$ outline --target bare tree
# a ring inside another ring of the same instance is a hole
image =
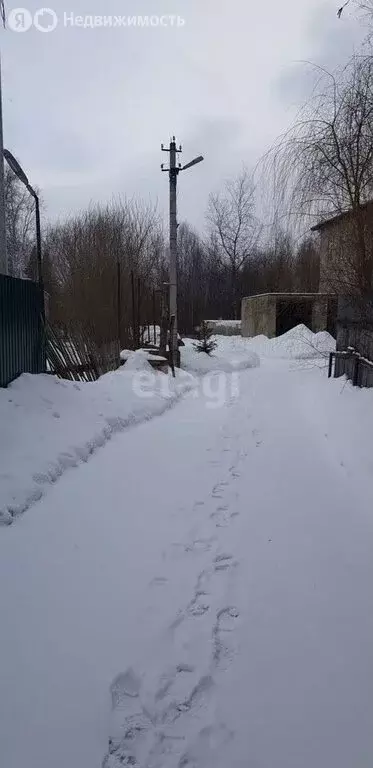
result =
[[[93,339],[97,347],[104,346],[118,337],[117,292],[118,264],[120,269],[121,281],[122,313],[120,333],[122,345],[127,346],[134,343],[131,286],[131,273],[133,272],[136,284],[137,321],[142,327],[150,318],[150,311],[153,288],[157,281],[157,273],[164,256],[164,241],[161,223],[155,208],[134,200],[118,200],[104,207],[97,206],[50,229],[45,245],[53,271],[55,296],[51,298],[55,311],[54,321],[58,324],[67,327],[72,324],[82,330]],[[140,284],[141,296],[137,295]]]
[[[35,241],[35,224],[34,201],[28,192],[10,168],[6,167],[5,172],[5,197],[6,219],[7,248],[9,267],[9,273],[14,276],[20,276],[24,274],[31,254],[32,247]]]
[[[351,3],[371,22],[373,15],[373,0],[346,0],[340,8],[338,9],[337,14],[340,19],[344,11]]]
[[[363,214],[364,206],[373,194],[373,57],[354,57],[337,76],[322,69],[313,97],[303,110],[295,124],[279,141],[267,158],[264,169],[269,170],[268,162],[276,168],[277,184],[276,193],[278,197],[276,203],[303,231],[322,218],[327,219],[350,211],[352,226],[349,231],[349,268],[345,270],[343,278],[346,288],[353,284],[355,293],[365,293],[371,289],[372,254],[369,240],[366,235],[366,222]]]
[[[210,238],[210,245],[221,264],[228,263],[230,274],[230,287],[233,316],[236,320],[239,312],[238,301],[238,277],[243,267],[252,254],[258,240],[260,229],[255,213],[255,191],[252,176],[244,169],[235,179],[227,181],[222,192],[210,195],[206,217],[209,226]]]
[[[294,248],[291,236],[288,232],[275,225],[266,243],[262,245],[261,264],[261,268],[265,283],[265,290],[273,292],[290,292],[294,287]]]
[[[182,332],[193,333],[203,318],[206,310],[209,295],[211,271],[207,251],[203,242],[199,236],[187,223],[183,222],[179,225],[178,234],[178,323]]]

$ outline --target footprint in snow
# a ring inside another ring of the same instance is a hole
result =
[[[228,561],[233,559],[233,557],[231,554],[227,554],[223,553],[222,554],[218,554],[214,559],[214,563],[220,563],[218,562]]]
[[[161,676],[160,683],[155,695],[155,701],[158,702],[164,700],[171,690],[184,685],[183,678],[191,675],[194,671],[194,666],[184,663],[180,663],[174,668],[170,670]]]
[[[232,478],[235,479],[236,479],[240,478],[240,474],[235,467],[234,469],[232,469],[230,473]]]
[[[168,583],[168,579],[166,577],[158,576],[152,579],[150,583],[150,586],[164,586]]]
[[[236,647],[235,626],[240,615],[238,609],[234,606],[228,606],[218,611],[212,635],[214,648],[213,655],[213,662],[216,667],[221,667],[230,663],[236,651]]]
[[[112,705],[113,709],[120,707],[124,703],[126,703],[128,697],[135,698],[139,696],[141,681],[132,668],[130,667],[123,673],[118,674],[113,681],[110,688],[112,700]]]
[[[205,704],[208,697],[209,692],[213,685],[213,679],[209,674],[201,677],[190,693],[188,697],[180,701],[173,701],[163,714],[162,719],[162,724],[170,724],[175,722],[183,713],[187,713],[198,709]]]
[[[232,569],[238,566],[238,562],[233,560],[231,561],[226,561],[215,563],[214,568],[215,572],[227,571]]]
[[[112,710],[110,720],[109,750],[102,764],[103,768],[118,768],[124,765],[137,765],[137,752],[144,740],[146,734],[152,727],[152,723],[141,705],[140,697],[141,679],[132,668],[128,668],[125,672],[118,674],[111,684],[110,690],[112,701]]]
[[[198,616],[202,616],[206,613],[207,613],[209,609],[209,605],[205,603],[201,603],[196,601],[189,609],[188,612],[190,615],[198,617]]]
[[[232,739],[235,734],[224,725],[211,725],[207,726],[200,731],[196,738],[186,750],[180,759],[178,764],[178,768],[215,768],[218,756],[221,759],[221,751]]]
[[[193,506],[193,509],[204,506],[205,502],[201,500],[199,500],[195,502]]]
[[[210,550],[215,540],[215,537],[211,537],[207,538],[202,538],[194,540],[193,543],[189,544],[185,546],[185,552],[196,552],[201,551],[206,552]]]

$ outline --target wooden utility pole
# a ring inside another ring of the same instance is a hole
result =
[[[182,152],[181,146],[177,150],[175,136],[173,136],[167,149],[161,146],[162,151],[166,151],[170,154],[168,171],[169,175],[169,248],[170,252],[169,271],[169,303],[170,329],[171,329],[169,341],[170,361],[172,369],[177,362],[178,342],[177,319],[177,213],[177,178],[181,165],[177,163],[177,154]]]
[[[163,284],[159,290],[160,296],[160,341],[159,346],[161,354],[166,357],[167,351],[167,336],[169,325],[168,299],[167,294],[168,284]]]
[[[175,365],[179,365],[178,333],[177,324],[177,213],[177,178],[180,171],[185,170],[202,161],[202,155],[196,158],[182,167],[177,161],[177,155],[182,152],[182,147],[176,148],[176,140],[174,135],[171,140],[168,149],[161,145],[161,150],[165,152],[169,152],[170,157],[169,168],[165,168],[161,166],[162,171],[168,171],[169,175],[170,196],[169,207],[169,246],[170,252],[169,275],[169,309],[170,333],[169,345],[170,357],[170,363],[173,370]]]
[[[178,341],[177,314],[177,212],[177,181],[178,169],[176,163],[177,154],[175,138],[174,136],[170,144],[170,163],[169,174],[170,192],[169,209],[170,267],[169,303],[170,309],[170,348],[171,366],[174,372],[174,367],[177,363]]]

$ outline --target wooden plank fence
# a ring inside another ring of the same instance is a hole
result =
[[[77,328],[67,334],[60,329],[51,327],[48,323],[46,330],[46,350],[48,366],[48,372],[72,381],[95,381],[102,375],[119,367],[120,363],[118,339],[106,344],[99,350],[89,336]]]
[[[331,354],[329,365],[329,376],[331,376],[334,361],[334,377],[345,375],[355,386],[366,387],[373,387],[373,301],[358,302],[346,297],[339,297],[338,303],[336,352]]]

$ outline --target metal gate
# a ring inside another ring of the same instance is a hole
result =
[[[42,288],[37,283],[0,274],[0,386],[5,387],[22,373],[26,372],[35,373],[45,372],[44,307]]]

